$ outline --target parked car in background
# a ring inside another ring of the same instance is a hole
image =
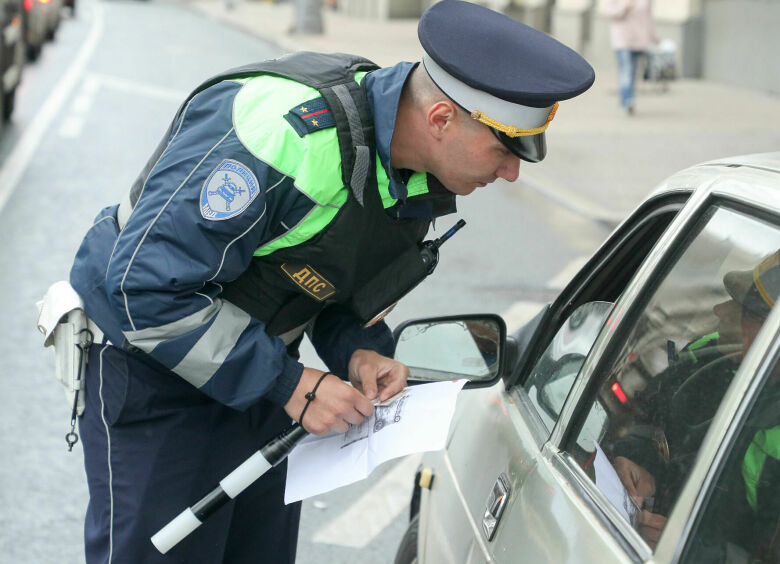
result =
[[[16,89],[21,79],[24,62],[24,45],[22,29],[22,7],[19,0],[0,0],[0,28],[2,35],[0,39],[0,77],[2,81],[0,92],[0,105],[2,109],[2,121],[9,121],[14,108]]]
[[[780,562],[780,329],[780,257],[780,153],[719,160],[690,168],[673,175],[619,226],[552,304],[510,337],[502,338],[501,318],[484,315],[477,336],[473,317],[411,321],[396,329],[397,359],[410,364],[410,382],[451,379],[468,375],[471,381],[460,394],[446,449],[425,455],[414,485],[409,528],[399,548],[395,563],[533,563],[726,562]],[[452,331],[432,330],[453,323],[477,346],[453,345]]]
[[[60,13],[62,5],[62,0],[23,0],[24,13],[23,18],[23,27],[28,59],[32,61],[37,59],[46,41],[54,38],[60,22]]]

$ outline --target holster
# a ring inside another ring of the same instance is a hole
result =
[[[88,322],[82,300],[67,281],[58,281],[50,287],[42,300],[36,303],[39,312],[38,328],[44,336],[44,347],[54,346],[55,356],[55,376],[65,388],[65,394],[69,409],[76,408],[76,415],[82,415],[85,404],[85,373],[88,349],[94,339],[87,326]]]

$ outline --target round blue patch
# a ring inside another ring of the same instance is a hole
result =
[[[258,180],[249,168],[236,160],[225,159],[216,167],[205,181],[201,192],[200,203],[201,214],[207,220],[225,220],[236,216],[243,212],[256,197],[259,193]]]

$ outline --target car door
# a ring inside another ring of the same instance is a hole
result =
[[[555,422],[556,415],[542,411],[516,384],[522,373],[530,371],[548,348],[561,345],[560,349],[543,358],[550,362],[557,362],[564,373],[558,374],[557,398],[567,396],[562,383],[572,384],[581,363],[608,315],[614,301],[687,198],[687,193],[681,192],[652,199],[617,230],[549,309],[545,311],[522,355],[511,362],[516,366],[508,378],[510,388],[502,381],[488,388],[474,389],[460,395],[449,442],[445,450],[426,455],[425,466],[433,472],[435,486],[423,492],[420,509],[420,540],[418,557],[420,562],[484,562],[496,558],[502,559],[500,547],[508,541],[497,505],[504,498],[503,511],[511,514],[516,503],[516,494],[536,465]],[[571,333],[579,335],[579,342],[569,344]],[[503,540],[491,542],[487,539],[493,532]],[[544,529],[538,529],[537,534],[544,536]]]
[[[714,450],[734,407],[730,391],[743,389],[767,340],[763,317],[755,329],[760,338],[745,347],[746,312],[737,320],[724,318],[722,304],[735,303],[734,279],[750,284],[750,274],[775,260],[780,243],[778,217],[719,196],[715,188],[703,189],[678,217],[626,287],[576,377],[548,441],[535,450],[518,448],[521,454],[498,471],[514,477],[523,463],[527,470],[516,480],[494,538],[485,544],[487,555],[496,562],[588,562],[669,561],[679,555],[679,547],[686,538],[701,477],[712,464]],[[517,405],[534,405],[533,395],[555,397],[526,378],[506,394]],[[531,427],[530,409],[524,411],[525,422]]]

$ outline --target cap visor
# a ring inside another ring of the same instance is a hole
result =
[[[544,132],[534,135],[522,136],[511,138],[505,134],[496,130],[492,130],[498,138],[510,151],[521,159],[528,162],[535,163],[539,162],[545,158],[546,154],[546,138]]]

